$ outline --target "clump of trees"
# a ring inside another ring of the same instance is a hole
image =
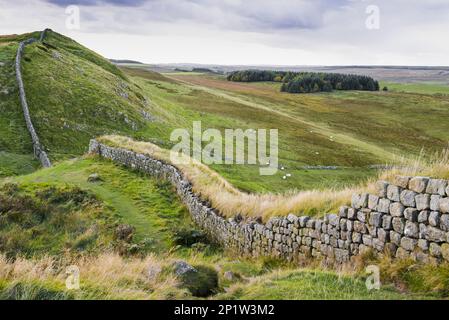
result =
[[[334,90],[351,90],[380,91],[379,82],[370,77],[361,75],[330,73],[300,72],[268,71],[270,70],[246,70],[229,73],[227,77],[228,81],[245,82],[272,81],[282,83],[281,92],[298,93],[327,92]]]

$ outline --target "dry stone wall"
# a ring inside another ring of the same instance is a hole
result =
[[[21,59],[23,54],[24,48],[28,45],[37,41],[36,39],[32,38],[27,40],[20,43],[17,51],[15,63],[16,75],[16,79],[18,84],[20,101],[22,107],[27,128],[31,136],[34,151],[34,155],[39,159],[43,167],[50,167],[51,163],[42,145],[41,144],[38,136],[32,122],[26,97],[25,89],[24,87],[21,69]],[[46,30],[41,33],[40,40],[41,42],[45,36]]]
[[[306,216],[298,216],[291,214],[286,217],[271,218],[266,224],[254,222],[238,221],[234,218],[227,219],[223,217],[205,201],[192,191],[192,185],[177,168],[152,157],[127,150],[108,146],[100,143],[95,140],[91,140],[89,152],[136,170],[161,178],[169,180],[176,188],[178,194],[189,210],[195,223],[205,231],[213,241],[242,255],[253,256],[272,256],[292,260],[298,260],[308,257],[316,257],[330,262],[343,263],[350,261],[352,257],[369,250],[373,250],[381,254],[390,254],[399,258],[409,258],[422,262],[436,262],[449,261],[449,192],[448,181],[423,177],[397,177],[393,183],[378,181],[376,194],[354,194],[352,200],[352,205],[341,207],[338,214],[328,214],[322,219],[316,219]]]

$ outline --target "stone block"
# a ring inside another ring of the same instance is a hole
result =
[[[419,194],[415,196],[416,208],[419,210],[426,210],[430,209],[430,195],[426,194]]]
[[[379,197],[375,195],[370,194],[368,197],[368,208],[372,210],[376,210],[378,202],[379,202]]]
[[[418,217],[419,211],[417,209],[411,208],[406,208],[404,211],[404,215],[405,219],[410,221],[412,222],[416,222],[418,221]]]
[[[400,201],[404,206],[409,207],[415,207],[415,197],[417,194],[416,192],[409,190],[403,190],[400,195]]]
[[[429,248],[429,253],[433,256],[437,258],[441,257],[442,255],[442,251],[441,246],[436,243],[432,242],[431,241]]]
[[[405,236],[412,238],[416,238],[416,240],[419,236],[419,228],[418,224],[410,221],[407,221],[405,225],[404,232]]]
[[[377,181],[376,183],[376,187],[377,195],[381,198],[386,198],[387,194],[387,192],[388,182],[384,181]]]
[[[439,203],[440,211],[443,213],[449,213],[449,198],[447,197],[445,198],[443,198],[439,199]]]
[[[447,181],[442,179],[430,179],[428,182],[427,188],[426,189],[426,193],[433,194],[437,194],[443,196],[445,195],[445,190],[448,185]]]
[[[393,183],[398,186],[405,189],[406,188],[408,187],[409,180],[412,178],[408,176],[404,176],[396,175],[393,180]]]
[[[405,225],[405,219],[398,217],[394,217],[392,221],[393,230],[397,232],[402,235],[404,231]]]
[[[390,215],[384,215],[382,218],[382,228],[386,230],[391,230],[392,228],[392,221],[393,217]]]
[[[408,251],[413,251],[417,245],[417,240],[411,238],[405,237],[404,237],[401,239],[400,246],[403,248]]]
[[[385,213],[389,213],[389,210],[391,202],[390,200],[381,198],[380,200],[379,198],[379,202],[377,207],[377,211],[380,212]]]
[[[430,214],[428,210],[424,210],[422,211],[418,214],[418,218],[417,219],[419,223],[426,223],[428,220],[429,214]]]
[[[405,208],[402,203],[398,202],[394,202],[390,204],[390,210],[389,208],[390,214],[394,217],[402,217],[404,212]]]
[[[441,242],[445,242],[447,239],[445,232],[437,228],[430,226],[428,228],[427,226],[426,238],[431,241],[441,243]]]
[[[440,223],[440,218],[441,214],[437,211],[432,211],[430,213],[428,221],[429,221],[429,225],[434,227],[438,227]]]
[[[401,188],[397,186],[389,184],[387,188],[387,197],[389,200],[399,202],[400,200],[400,193],[402,192],[402,188]]]
[[[409,184],[409,189],[418,193],[424,193],[427,187],[427,186],[429,179],[428,177],[414,177],[410,179]]]

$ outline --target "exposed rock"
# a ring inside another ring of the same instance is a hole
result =
[[[195,268],[186,262],[184,261],[177,261],[173,263],[173,265],[174,271],[177,276],[181,276],[186,274],[189,273],[194,273],[198,272]]]
[[[235,274],[231,271],[226,271],[223,276],[226,280],[230,281],[234,281],[236,278]]]

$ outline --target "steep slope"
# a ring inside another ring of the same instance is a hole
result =
[[[90,138],[106,133],[120,133],[132,136],[138,136],[140,131],[144,130],[150,118],[149,102],[139,87],[132,83],[118,68],[102,57],[72,40],[57,33],[48,31],[42,43],[38,42],[29,45],[25,48],[22,61],[22,73],[32,121],[42,143],[51,159],[60,159],[82,154],[85,150]],[[0,175],[18,174],[24,172],[26,168],[35,167],[36,163],[32,158],[32,147],[29,134],[26,129],[23,115],[19,102],[18,91],[13,64],[19,42],[30,37],[39,38],[39,32],[18,36],[2,36],[0,40]],[[12,154],[22,155],[27,159],[24,164],[11,167],[11,163],[5,159]]]

